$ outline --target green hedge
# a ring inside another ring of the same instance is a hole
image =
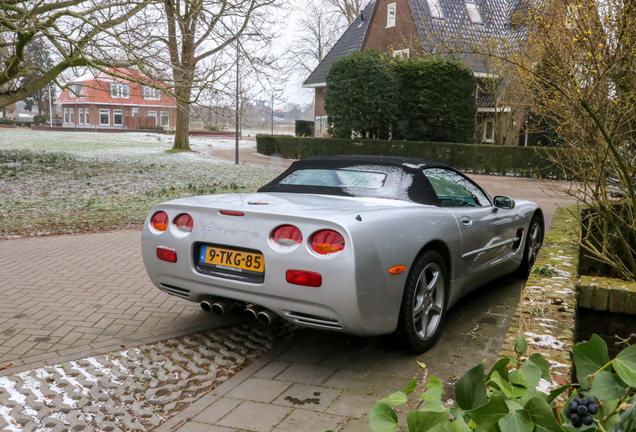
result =
[[[542,147],[528,147],[504,146],[402,141],[336,139],[332,138],[303,138],[279,135],[257,135],[257,149],[259,153],[267,155],[276,155],[286,158],[298,159],[326,155],[379,155],[415,157],[443,162],[463,171],[493,174],[511,174],[524,177],[553,178],[562,178],[564,174],[549,159],[554,158],[562,149]]]

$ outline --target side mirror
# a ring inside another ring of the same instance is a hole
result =
[[[513,209],[515,206],[515,202],[512,198],[505,196],[501,196],[499,195],[494,197],[494,205],[496,208],[503,209]]]

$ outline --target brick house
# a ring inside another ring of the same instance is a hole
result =
[[[63,127],[75,128],[124,129],[132,129],[160,127],[166,129],[173,129],[176,124],[177,105],[170,96],[153,86],[140,84],[144,82],[153,83],[150,79],[142,75],[139,71],[118,69],[112,71],[120,76],[129,76],[130,80],[115,77],[100,71],[94,74],[88,74],[72,80],[62,92],[55,103],[59,106],[62,114]],[[164,83],[155,83],[155,86],[167,87]]]
[[[477,40],[516,32],[511,20],[516,10],[510,5],[515,0],[370,0],[361,13],[305,81],[303,87],[315,89],[315,126],[316,136],[325,136],[328,128],[327,114],[323,106],[326,86],[326,76],[332,64],[337,60],[357,51],[372,49],[378,49],[405,58],[438,52],[440,46],[448,46],[451,42],[454,46],[469,45]],[[497,104],[490,89],[500,80],[490,71],[484,58],[476,55],[455,55],[472,68],[477,81],[475,94],[478,111],[475,136],[482,143],[507,142],[503,135],[509,134],[508,143],[517,144],[518,125],[514,133],[509,133],[510,127],[521,123],[511,113],[511,108]]]

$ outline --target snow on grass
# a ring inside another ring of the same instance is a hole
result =
[[[150,208],[157,203],[180,197],[205,194],[235,192],[252,192],[279,174],[281,169],[243,164],[235,165],[231,162],[200,156],[204,151],[234,148],[234,139],[191,138],[191,147],[199,152],[169,153],[173,137],[149,133],[111,133],[34,131],[15,129],[0,129],[0,238],[113,229],[139,226]],[[253,141],[240,141],[241,147],[254,147]]]

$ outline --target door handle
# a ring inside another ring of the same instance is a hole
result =
[[[462,216],[461,219],[461,223],[466,226],[472,226],[472,220],[470,217],[466,216]]]

